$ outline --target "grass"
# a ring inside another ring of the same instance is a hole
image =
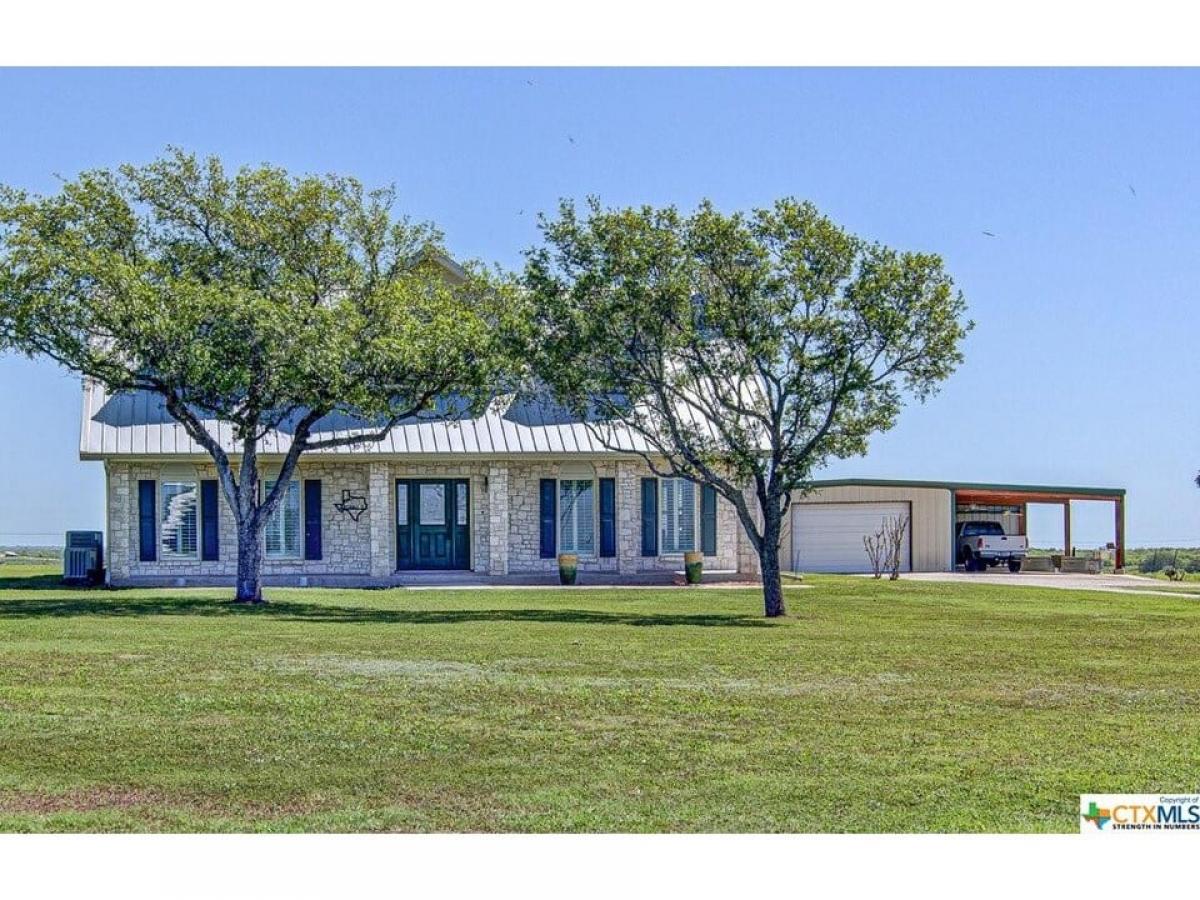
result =
[[[233,608],[222,589],[76,590],[62,588],[48,568],[10,565],[0,570],[0,830],[57,831],[1077,831],[1078,793],[1194,790],[1200,715],[1200,604],[1195,599],[814,576],[809,589],[789,591],[790,617],[767,623],[754,590],[428,591],[274,590],[265,609]]]

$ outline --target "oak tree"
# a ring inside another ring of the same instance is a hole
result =
[[[669,208],[606,209],[591,199],[582,215],[571,202],[562,204],[556,217],[542,220],[543,243],[528,252],[523,282],[532,306],[528,347],[538,377],[612,449],[629,451],[628,431],[641,440],[640,454],[655,473],[713,486],[733,507],[760,560],[766,615],[784,614],[779,544],[793,494],[808,490],[813,473],[829,460],[865,453],[871,435],[892,428],[906,398],[926,399],[961,361],[960,344],[968,328],[964,302],[936,254],[894,250],[847,233],[809,204],[786,198],[765,209],[725,215],[706,202],[691,216]]]
[[[0,347],[49,358],[116,391],[149,391],[161,396],[169,413],[213,459],[220,484],[238,525],[236,600],[261,603],[262,536],[303,453],[382,439],[395,424],[414,416],[455,415],[480,409],[507,371],[507,359],[497,337],[502,319],[517,307],[503,299],[507,287],[478,267],[449,264],[437,229],[395,215],[393,189],[366,189],[354,177],[292,175],[267,165],[228,172],[220,161],[175,150],[147,165],[84,172],[47,197],[8,187],[0,189]],[[322,428],[322,420],[334,414],[351,418],[350,434]],[[274,433],[286,450],[279,459],[262,456],[263,439]],[[216,420],[231,424],[234,446],[221,445]],[[276,484],[270,491],[259,492],[260,473],[268,466]]]

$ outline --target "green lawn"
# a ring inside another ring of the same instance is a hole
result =
[[[43,569],[0,566],[0,830],[959,831],[1077,831],[1078,793],[1195,790],[1200,746],[1200,600],[974,585],[812,578],[808,589],[788,589],[791,617],[767,624],[756,591],[387,591],[275,590],[266,609],[233,608],[220,590],[67,590]]]

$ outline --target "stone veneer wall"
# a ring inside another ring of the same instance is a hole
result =
[[[653,474],[642,461],[599,461],[593,465],[596,478],[611,477],[616,479],[617,557],[580,557],[580,570],[628,574],[645,571],[677,570],[682,568],[682,554],[642,557],[641,552],[641,479]],[[559,477],[567,464],[554,462],[509,464],[508,472],[509,542],[509,573],[553,572],[557,570],[557,560],[540,558],[540,511],[539,482],[541,478]],[[732,570],[737,568],[739,525],[733,506],[717,495],[717,553],[715,557],[705,557],[705,564],[709,569]]]
[[[338,575],[377,580],[390,578],[395,569],[395,481],[402,478],[468,478],[470,482],[471,570],[483,574],[549,573],[556,570],[557,560],[539,558],[539,479],[559,476],[569,464],[578,472],[579,463],[481,461],[446,463],[410,463],[376,460],[348,462],[316,460],[302,461],[296,477],[322,479],[322,560],[266,560],[264,576]],[[107,462],[107,557],[112,579],[117,583],[130,579],[196,579],[232,577],[236,572],[236,534],[233,514],[220,494],[219,561],[177,560],[138,561],[137,480],[168,480],[175,474],[194,471],[197,480],[217,477],[212,464]],[[652,474],[641,460],[602,460],[593,464],[594,476],[616,478],[617,557],[580,559],[584,571],[630,574],[645,571],[677,570],[682,567],[681,555],[641,557],[641,481]],[[739,525],[734,507],[718,495],[717,520],[717,556],[705,558],[707,568],[757,572],[757,560]],[[356,521],[335,509],[344,489],[368,496],[368,510]]]
[[[234,514],[219,491],[219,560],[164,559],[144,563],[138,559],[137,481],[145,479],[160,481],[187,477],[193,471],[196,481],[217,478],[214,465],[146,464],[110,464],[108,470],[109,563],[113,578],[234,576],[236,572],[237,542]],[[300,464],[296,478],[322,480],[322,560],[265,559],[264,576],[322,574],[366,575],[370,573],[370,520],[366,512],[356,522],[349,514],[336,511],[335,504],[341,502],[343,489],[365,495],[368,487],[367,466],[317,462]]]

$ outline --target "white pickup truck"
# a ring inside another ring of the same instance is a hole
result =
[[[1027,538],[1022,535],[1006,535],[1001,524],[993,521],[967,521],[959,524],[957,532],[956,551],[958,561],[962,563],[966,571],[982,571],[1006,561],[1010,572],[1019,572],[1028,549]]]

